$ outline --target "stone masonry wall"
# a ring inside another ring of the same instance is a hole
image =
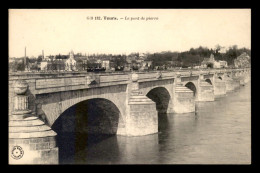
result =
[[[195,112],[195,98],[193,92],[175,92],[174,105],[173,103],[174,107],[174,112],[177,113],[184,113]]]
[[[12,153],[14,146],[18,146],[22,148],[23,152],[24,152],[21,159],[12,159],[12,156],[8,158],[10,158],[10,164],[58,164],[58,160],[57,157],[58,153],[58,149],[56,145],[56,142],[55,137],[42,137],[38,138],[34,138],[16,139],[9,139],[9,153]]]
[[[222,81],[218,79],[216,79],[214,85],[214,95],[225,95],[226,93],[226,86],[225,81]]]
[[[214,90],[212,85],[208,86],[200,86],[200,91],[198,95],[198,101],[214,101]]]
[[[131,136],[135,136],[146,135],[156,133],[158,132],[158,119],[157,114],[156,107],[155,103],[151,104],[134,104],[130,105],[130,113],[127,117],[126,126],[127,135]]]

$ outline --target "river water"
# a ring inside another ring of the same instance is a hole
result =
[[[159,114],[159,133],[140,137],[133,137],[113,136],[107,137],[101,140],[97,140],[94,145],[89,145],[86,150],[87,157],[76,162],[80,164],[251,164],[251,85],[250,82],[234,91],[229,93],[224,97],[216,98],[214,102],[204,102],[196,103],[196,112],[185,114]]]

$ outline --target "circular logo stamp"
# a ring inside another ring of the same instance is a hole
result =
[[[22,158],[24,153],[23,149],[19,146],[14,146],[11,152],[12,159],[13,158],[17,160]]]

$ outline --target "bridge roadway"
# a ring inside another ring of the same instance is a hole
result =
[[[224,96],[249,81],[251,69],[247,68],[243,69],[217,69],[195,70],[163,71],[139,72],[94,73],[78,72],[18,73],[9,73],[9,151],[12,156],[14,146],[20,145],[24,151],[24,156],[19,159],[10,156],[10,163],[18,164],[21,163],[39,164],[58,163],[58,149],[55,136],[58,134],[52,130],[64,113],[76,106],[89,102],[98,104],[109,112],[111,111],[118,112],[118,116],[106,114],[110,122],[101,122],[98,124],[93,124],[89,123],[87,128],[89,133],[97,133],[114,134],[128,136],[141,136],[156,133],[158,132],[158,113],[186,113],[195,111],[195,102],[210,101],[214,101],[215,97]],[[35,157],[30,157],[29,153],[35,155]]]

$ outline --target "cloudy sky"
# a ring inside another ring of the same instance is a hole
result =
[[[9,12],[9,57],[20,57],[24,56],[24,49],[26,46],[27,52],[27,56],[39,56],[44,49],[45,55],[56,54],[68,54],[71,49],[76,53],[80,52],[85,54],[97,53],[128,54],[132,52],[151,52],[149,53],[164,51],[182,51],[201,46],[205,46],[209,48],[214,48],[216,44],[227,47],[235,44],[239,47],[251,48],[251,9],[157,9],[101,9],[97,10],[91,9],[74,10],[32,9],[11,9]],[[118,20],[105,20],[103,16],[112,17],[117,17]],[[99,16],[104,20],[91,20],[87,18]],[[156,18],[156,20],[146,20],[147,17]],[[126,20],[124,19],[139,18],[139,20]]]

